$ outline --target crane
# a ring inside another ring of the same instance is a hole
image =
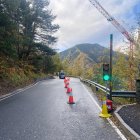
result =
[[[134,40],[133,39],[126,29],[113,17],[105,10],[97,0],[89,0],[98,10],[103,16],[117,28],[130,42],[134,43]]]
[[[93,6],[94,4],[94,8],[95,6],[97,10],[110,22],[111,22],[114,27],[125,36],[130,43],[130,52],[129,56],[130,62],[130,69],[132,69],[132,66],[133,62],[132,64],[133,56],[133,45],[137,45],[136,44],[133,38],[123,26],[113,17],[107,12],[97,0],[88,0],[90,1]],[[131,78],[131,83],[130,87],[132,90],[132,80]]]

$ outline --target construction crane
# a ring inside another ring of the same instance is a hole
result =
[[[133,55],[133,45],[137,45],[136,44],[133,38],[123,26],[113,17],[105,10],[97,0],[89,0],[97,9],[107,20],[113,24],[113,26],[115,26],[119,32],[120,32],[126,37],[129,42],[130,40],[130,52],[129,56],[130,62],[130,69],[132,69],[132,65]],[[132,89],[132,81],[131,79],[131,84],[130,88]]]
[[[115,18],[110,15],[101,5],[98,1],[94,0],[89,0],[97,9],[103,16],[117,28],[130,42],[134,43],[134,40],[124,27],[116,20],[115,19]]]

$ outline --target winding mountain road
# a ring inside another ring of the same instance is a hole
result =
[[[41,81],[29,88],[22,90],[18,93],[10,97],[0,101],[0,140],[119,140],[123,139],[124,140],[123,136],[118,134],[112,125],[105,119],[99,117],[100,110],[95,98],[91,97],[90,91],[86,87],[86,86],[81,83],[79,79],[71,78],[70,81],[70,86],[73,90],[73,96],[76,104],[71,105],[67,104],[68,98],[68,94],[66,94],[66,89],[64,88],[64,84],[63,80],[59,79],[53,79]]]

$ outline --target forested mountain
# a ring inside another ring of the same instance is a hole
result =
[[[102,72],[103,74],[102,67],[103,63],[109,63],[110,61],[110,52],[109,48],[106,48],[98,44],[89,44],[85,43],[87,44],[80,44],[66,50],[60,53],[61,60],[63,61],[64,70],[67,71],[70,75],[81,76],[95,81],[101,84],[104,84],[104,82],[102,78]],[[137,74],[138,72],[137,63],[138,59],[133,59],[133,63],[129,58],[129,52],[128,55],[118,52],[113,51],[113,61],[112,74],[113,72],[112,78],[113,88],[116,89],[135,89],[135,83],[133,79],[139,74]],[[138,56],[134,57],[137,58],[137,57]],[[132,66],[133,64],[133,68]]]
[[[82,55],[84,57],[84,61],[88,63],[90,64],[88,65],[91,65],[102,62],[102,61],[108,63],[109,61],[109,48],[106,48],[98,44],[78,44],[73,47],[62,52],[60,52],[60,56],[62,60],[66,60],[65,59],[69,60],[69,62],[73,63],[76,59]],[[117,57],[117,52],[114,52],[113,50],[113,56]]]
[[[104,83],[102,76],[102,64],[104,63],[108,63],[110,62],[109,57],[110,59],[110,52],[109,48],[106,48],[98,44],[78,44],[80,45],[75,45],[75,46],[60,53],[61,59],[63,62],[64,70],[70,74],[71,75],[79,76],[90,79],[99,83],[103,85]],[[113,51],[113,74],[112,78],[113,86],[114,89],[127,89],[130,85],[129,79],[130,75],[130,65],[128,56],[123,54],[122,53]]]

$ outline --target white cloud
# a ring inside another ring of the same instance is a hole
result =
[[[56,43],[56,47],[61,50],[63,50],[73,46],[77,44],[86,42],[87,43],[98,43],[104,46],[108,45],[109,38],[109,34],[112,33],[114,34],[114,43],[119,44],[123,39],[122,35],[103,17],[101,13],[99,13],[97,9],[87,0],[82,1],[80,0],[51,0],[50,3],[50,7],[55,15],[57,15],[55,22],[56,23],[60,25],[60,28],[56,35],[58,38],[58,42]],[[134,19],[133,7],[137,4],[138,4],[139,0],[107,0],[109,1],[99,0],[100,4],[114,17],[122,24],[126,26],[125,24],[129,22],[130,25],[133,25]]]

